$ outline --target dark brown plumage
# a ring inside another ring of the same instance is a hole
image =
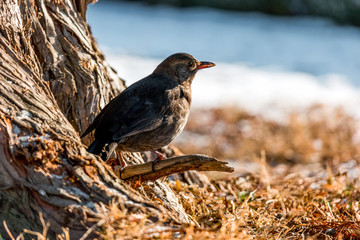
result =
[[[133,84],[126,89],[106,105],[93,122],[82,135],[82,138],[95,129],[95,141],[89,146],[88,151],[95,154],[100,154],[103,160],[107,160],[116,147],[120,150],[138,152],[158,149],[167,145],[182,131],[187,121],[190,109],[191,99],[191,84],[196,72],[200,69],[215,66],[215,64],[208,62],[201,62],[197,60],[191,55],[183,53],[178,53],[170,56],[160,63],[153,73]]]

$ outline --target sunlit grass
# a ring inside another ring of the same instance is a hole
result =
[[[223,159],[234,159],[239,160],[244,159],[250,161],[260,156],[262,151],[266,152],[267,162],[271,164],[288,163],[304,163],[319,162],[334,165],[352,159],[360,160],[360,123],[340,109],[329,109],[319,105],[310,108],[304,113],[289,113],[281,123],[257,115],[253,115],[243,110],[232,107],[193,111],[185,130],[186,131],[176,145],[186,153],[203,153]]]

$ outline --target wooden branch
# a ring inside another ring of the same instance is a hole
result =
[[[153,172],[152,167],[153,161],[142,164],[135,165],[124,168],[121,172],[117,171],[117,175],[124,180],[131,180],[135,178],[141,177],[141,180],[155,180],[168,175],[185,171],[193,170],[202,171],[212,171],[231,172],[235,171],[233,167],[226,166],[228,163],[216,159],[205,155],[183,155],[169,158],[162,160],[155,164],[154,168],[156,172]]]

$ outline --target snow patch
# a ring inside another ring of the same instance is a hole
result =
[[[17,117],[21,120],[29,118],[32,118],[33,116],[31,113],[25,110],[21,110],[20,112],[20,116]]]
[[[19,135],[21,131],[21,130],[17,125],[13,123],[12,126],[12,131],[15,135]]]

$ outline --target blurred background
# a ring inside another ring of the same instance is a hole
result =
[[[128,85],[150,74],[163,59],[176,52],[186,52],[201,60],[215,62],[218,66],[198,72],[193,84],[193,106],[190,121],[186,130],[177,141],[177,145],[189,152],[202,152],[228,159],[247,160],[259,157],[264,150],[271,162],[341,162],[358,158],[360,108],[360,0],[276,0],[272,1],[258,0],[187,0],[111,1],[101,0],[89,8],[87,18],[92,31],[107,59]]]

